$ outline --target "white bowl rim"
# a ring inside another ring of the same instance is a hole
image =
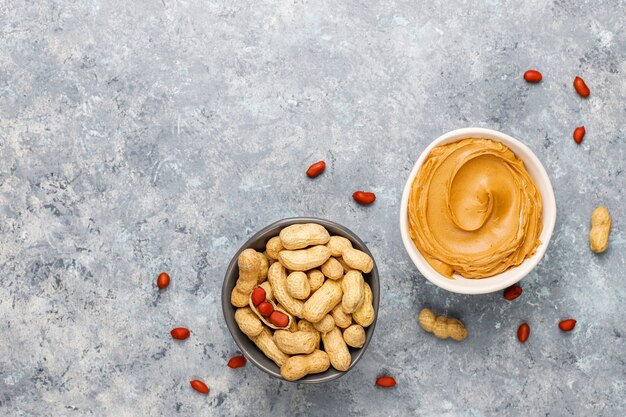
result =
[[[404,246],[412,261],[425,278],[437,286],[452,292],[464,294],[484,294],[494,292],[508,287],[518,282],[532,271],[542,259],[548,247],[556,222],[556,203],[554,193],[550,179],[543,165],[534,153],[525,144],[504,133],[490,129],[474,127],[455,129],[440,136],[424,149],[414,166],[406,182],[403,192],[400,209],[400,228]],[[416,247],[409,235],[408,226],[408,202],[412,183],[420,167],[433,148],[437,146],[458,141],[466,138],[486,138],[501,142],[510,148],[518,158],[522,159],[529,173],[535,182],[542,196],[543,204],[542,218],[543,222],[543,229],[540,235],[541,242],[534,255],[527,259],[521,264],[502,273],[484,279],[468,279],[455,275],[452,280],[440,274],[427,262]]]

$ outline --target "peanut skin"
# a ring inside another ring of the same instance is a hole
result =
[[[467,337],[468,332],[462,322],[457,319],[445,317],[446,316],[436,316],[434,312],[428,308],[424,308],[419,314],[418,319],[420,326],[426,331],[434,334],[437,338],[444,339],[449,337],[457,341],[462,341]]]
[[[231,304],[236,307],[244,307],[248,305],[249,299],[249,295],[246,294],[241,292],[235,287],[232,291],[231,294]]]
[[[269,266],[269,262],[267,257],[263,253],[257,252],[257,256],[259,259],[259,271],[257,280],[257,284],[260,284],[266,280]]]
[[[313,326],[313,324],[303,319],[297,323],[298,330],[310,332],[314,334],[316,338],[316,349],[320,348],[321,335],[319,331]]]
[[[343,292],[342,303],[342,310],[349,314],[354,312],[363,301],[364,293],[364,280],[362,274],[358,271],[349,271],[344,277],[341,284]]]
[[[351,248],[345,248],[342,253],[342,259],[350,268],[354,269],[359,270],[365,273],[369,273],[373,268],[374,263],[372,259],[369,255],[364,252],[357,249]]]
[[[338,257],[340,258],[336,258],[341,265],[342,265],[344,272],[345,273],[350,272],[348,271],[354,270],[354,269],[347,265],[343,259],[342,257]]]
[[[241,252],[238,258],[239,277],[235,287],[240,293],[247,295],[254,289],[258,282],[258,277],[260,273],[260,258],[254,249],[246,249]]]
[[[300,379],[309,374],[312,374],[324,372],[330,367],[330,360],[328,355],[326,352],[319,350],[315,350],[314,352],[308,355],[303,355],[293,356],[287,359],[281,368],[280,371],[283,378],[289,381],[295,381]]]
[[[341,332],[338,327],[334,327],[330,332],[324,333],[322,335],[323,346],[330,359],[331,364],[337,371],[347,371],[351,362],[351,356],[349,350]]]
[[[335,327],[335,323],[333,318],[331,315],[327,314],[319,321],[315,323],[313,323],[314,328],[319,332],[322,334],[330,331]]]
[[[330,238],[328,231],[321,225],[313,223],[308,223],[306,224],[296,224],[286,227],[280,231],[279,237],[284,248],[288,250],[293,250],[305,248],[309,246],[326,244]]]
[[[305,303],[302,309],[302,317],[312,323],[318,322],[340,302],[343,295],[340,284],[332,280],[326,280],[320,289],[313,293]]]
[[[341,257],[344,249],[353,247],[351,241],[345,237],[339,236],[331,236],[326,246],[331,250],[331,256],[336,257]]]
[[[602,253],[608,248],[611,225],[612,220],[609,212],[606,207],[600,206],[593,210],[591,221],[592,226],[589,233],[589,241],[591,250],[596,253]]]
[[[334,280],[337,280],[343,277],[344,271],[342,264],[334,257],[330,257],[321,267],[321,272],[327,277]]]
[[[355,324],[350,326],[343,331],[343,336],[344,340],[348,346],[355,348],[361,348],[364,346],[366,339],[366,335],[363,327],[357,324]]]
[[[299,271],[295,271],[288,275],[287,280],[287,292],[294,298],[300,300],[304,300],[308,298],[311,291],[310,286],[307,275],[303,272]]]
[[[330,314],[333,318],[336,325],[341,328],[346,328],[352,324],[352,318],[349,314],[344,311],[341,304],[339,304],[334,308],[333,308]]]
[[[288,329],[289,331],[289,332],[293,333],[298,331],[299,330],[295,319],[293,319],[290,321],[290,325]]]
[[[278,255],[280,251],[284,249],[283,247],[279,236],[275,236],[270,239],[269,240],[266,244],[266,252],[268,256],[269,257],[274,260],[278,260]]]
[[[275,362],[279,367],[283,365],[287,360],[289,356],[282,352],[276,345],[273,340],[272,335],[269,329],[263,328],[260,334],[254,337],[251,337],[251,339],[257,346],[267,357]]]
[[[288,328],[289,329],[297,330],[296,321],[290,313],[286,311],[283,307],[275,303],[274,301],[267,299],[266,300],[273,308],[274,310],[282,313],[286,315],[289,321],[287,326],[283,326],[281,327],[277,326],[271,321],[269,317],[264,317],[253,303],[251,298],[249,298],[249,307],[252,311],[258,317],[261,322],[270,328],[275,330]]]
[[[249,337],[251,338],[259,335],[263,329],[263,325],[259,319],[255,314],[248,306],[244,308],[238,308],[235,312],[234,318],[237,323],[241,331]]]
[[[293,250],[283,250],[279,253],[278,258],[279,262],[287,269],[294,271],[306,271],[320,266],[326,262],[330,257],[330,249],[322,245],[317,245],[307,249]]]
[[[375,317],[375,313],[372,302],[373,298],[373,295],[369,284],[365,283],[364,286],[364,296],[362,304],[352,313],[352,317],[354,322],[364,327],[370,326],[373,322]]]
[[[314,292],[322,286],[324,282],[325,278],[322,272],[318,270],[311,270],[307,272],[307,274],[308,278],[311,292]]]
[[[274,342],[282,352],[289,355],[306,354],[312,353],[315,350],[317,341],[315,333],[304,331],[298,331],[292,332],[284,330],[278,330],[274,332],[273,338]]]
[[[270,281],[265,281],[258,286],[262,288],[265,290],[266,294],[266,299],[271,300],[269,301],[275,302],[275,297],[274,299],[272,288],[270,283],[268,282]]]
[[[292,297],[287,290],[287,278],[286,271],[282,264],[277,262],[270,266],[268,273],[268,279],[272,288],[273,294],[276,299],[287,312],[297,317],[302,318],[303,302]]]

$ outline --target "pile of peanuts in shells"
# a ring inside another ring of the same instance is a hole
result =
[[[338,371],[348,371],[352,360],[350,348],[359,349],[363,347],[366,339],[365,328],[373,323],[375,315],[371,288],[362,275],[372,271],[375,263],[368,254],[353,247],[351,241],[341,236],[331,236],[325,227],[315,223],[293,225],[283,228],[278,235],[269,240],[263,253],[250,249],[243,250],[238,258],[239,276],[231,295],[231,303],[236,307],[235,320],[242,332],[248,336],[265,355],[280,367],[280,374],[286,380],[295,381],[309,374],[321,373],[332,367]]]

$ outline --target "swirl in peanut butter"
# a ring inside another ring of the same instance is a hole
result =
[[[458,274],[466,278],[485,278],[498,274],[518,265],[534,254],[540,242],[539,237],[542,230],[542,197],[521,160],[507,147],[501,143],[487,139],[470,138],[437,147],[432,150],[420,168],[412,184],[408,207],[409,233],[421,253],[435,270],[447,277]]]

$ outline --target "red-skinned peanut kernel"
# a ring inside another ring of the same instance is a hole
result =
[[[228,367],[234,369],[242,367],[246,365],[247,361],[245,357],[241,355],[237,356],[235,356],[231,358],[228,362]]]
[[[396,385],[396,382],[394,378],[390,376],[382,376],[377,378],[376,383],[377,386],[385,388],[390,388]]]
[[[272,324],[277,327],[285,327],[289,325],[289,317],[285,314],[281,312],[277,311],[275,311],[270,315],[269,319]]]
[[[251,294],[251,300],[254,306],[258,306],[261,303],[266,300],[266,291],[262,288],[258,287],[253,290]]]
[[[537,83],[541,81],[542,79],[542,75],[539,71],[533,70],[527,70],[524,74],[524,79],[528,82],[533,83]]]
[[[273,306],[269,303],[265,301],[257,305],[257,309],[262,316],[267,317],[271,315],[274,311],[274,310]]]
[[[313,164],[307,169],[306,173],[310,178],[314,178],[318,176],[325,171],[326,164],[323,160],[317,162]]]
[[[209,393],[209,389],[207,385],[203,382],[199,380],[193,380],[189,382],[193,389],[205,395]]]
[[[163,289],[169,286],[170,282],[170,277],[168,273],[164,272],[163,272],[161,273],[160,273],[157,279],[157,286],[159,289]]]

